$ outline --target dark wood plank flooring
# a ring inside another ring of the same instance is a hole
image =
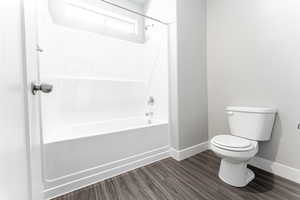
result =
[[[98,183],[90,186],[54,199],[55,200],[300,200],[300,185],[287,180],[256,168],[250,167],[256,174],[256,178],[247,187],[241,188],[232,187],[222,182],[217,176],[219,167],[220,161],[210,150],[197,155],[180,162],[175,161],[171,158],[166,159],[107,180]]]

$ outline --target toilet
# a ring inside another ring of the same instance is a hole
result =
[[[258,107],[236,107],[230,106],[225,109],[229,124],[230,134],[224,135],[218,135],[211,139],[210,144],[210,148],[217,156],[221,158],[221,162],[219,172],[219,178],[227,184],[237,187],[244,187],[255,178],[255,173],[248,168],[247,167],[248,162],[257,154],[259,147],[258,141],[266,141],[270,140],[276,113],[276,110],[272,108]]]

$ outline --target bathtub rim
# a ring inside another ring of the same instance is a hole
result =
[[[126,131],[141,129],[164,125],[169,125],[169,122],[166,120],[154,120],[154,122],[150,124],[146,124],[134,126],[129,126],[131,127],[126,128],[111,130],[106,132],[100,133],[96,131],[88,134],[86,135],[74,137],[60,137],[59,140],[57,138],[53,139],[45,139],[45,137],[43,137],[43,145],[47,145],[50,144],[63,142],[89,138],[97,136],[104,136],[114,134],[120,134]],[[100,123],[98,124],[105,123],[106,122],[97,122],[93,123],[92,124],[95,124]],[[126,118],[126,120],[131,119],[133,118]],[[84,123],[87,124],[91,124],[89,121],[89,123]],[[110,120],[113,121],[118,121],[116,120]],[[141,119],[143,118],[138,118]]]

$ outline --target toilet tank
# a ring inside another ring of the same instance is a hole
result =
[[[233,135],[257,141],[265,141],[270,140],[274,122],[276,113],[276,110],[272,108],[260,107],[239,107],[229,106],[225,109],[227,114],[231,133]]]

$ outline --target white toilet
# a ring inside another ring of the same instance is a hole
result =
[[[246,167],[250,159],[256,155],[258,151],[258,141],[265,141],[270,140],[273,126],[275,118],[276,110],[271,108],[245,107],[226,107],[226,113],[228,117],[231,135],[218,135],[211,139],[210,144],[211,150],[222,159],[219,171],[219,178],[228,184],[237,187],[244,187],[251,181],[254,179],[255,175],[251,170]]]

